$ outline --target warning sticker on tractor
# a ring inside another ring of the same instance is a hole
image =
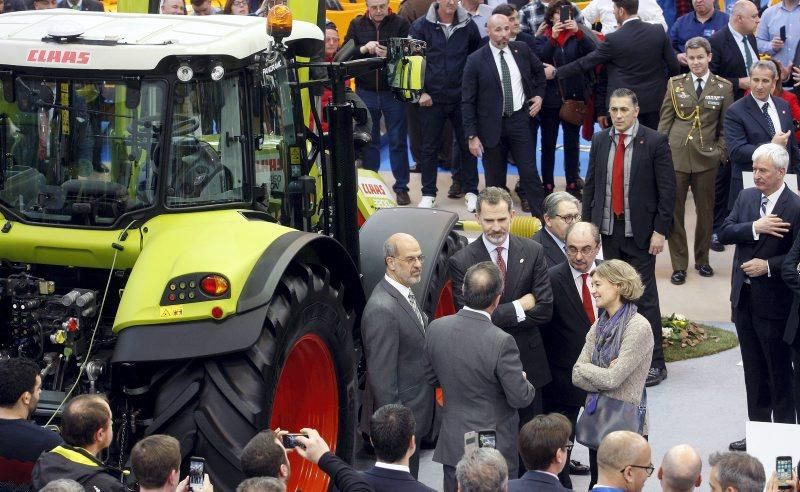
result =
[[[175,318],[183,316],[183,305],[178,305],[174,306],[160,307],[160,318]]]

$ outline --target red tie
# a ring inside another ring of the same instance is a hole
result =
[[[594,310],[588,285],[588,273],[581,274],[582,280],[582,301],[583,307],[590,322],[592,325],[595,321],[595,317]]]
[[[504,248],[501,246],[496,248],[497,257],[496,264],[501,273],[503,280],[505,280],[507,268],[506,270],[506,264],[502,256],[502,252]]]
[[[624,144],[626,135],[623,132],[618,135],[618,143],[613,164],[612,175],[612,209],[615,215],[619,216],[624,213],[624,160],[625,146]]]

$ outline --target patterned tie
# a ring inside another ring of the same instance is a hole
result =
[[[746,69],[748,76],[750,73],[751,66],[753,62],[752,56],[750,51],[750,47],[746,36],[744,36],[742,40],[744,49]]]
[[[760,217],[764,217],[766,215],[767,211],[767,207],[769,200],[767,196],[766,195],[762,195],[760,209]]]
[[[409,302],[420,323],[424,330],[424,324],[424,319],[416,301],[415,296],[413,292],[409,290],[408,299]]]
[[[700,78],[697,79],[697,84],[696,93],[698,100],[700,99],[703,89],[702,85],[703,81],[701,78]]]
[[[769,114],[768,111],[769,107],[769,103],[764,102],[761,108],[768,125],[770,132],[770,136],[774,136],[776,132],[772,119]]]
[[[505,248],[499,245],[496,249],[497,257],[496,264],[501,273],[504,281],[505,279],[507,270],[505,260],[503,259],[502,252]]]
[[[595,323],[595,316],[590,291],[588,285],[588,273],[581,273],[582,281],[582,302],[584,310],[591,324]]]
[[[502,77],[503,101],[503,116],[510,116],[513,112],[513,94],[510,71],[504,57],[504,50],[500,50],[500,62]]]
[[[624,213],[624,163],[625,143],[626,134],[620,133],[618,136],[618,143],[614,159],[612,171],[612,209],[615,215],[619,216]]]

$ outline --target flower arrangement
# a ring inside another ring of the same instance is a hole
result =
[[[682,348],[689,347],[694,347],[707,340],[718,342],[719,336],[709,336],[706,329],[694,322],[689,320],[684,316],[678,313],[674,313],[661,319],[662,329],[662,343],[664,348],[677,345]]]

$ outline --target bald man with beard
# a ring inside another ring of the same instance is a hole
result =
[[[608,434],[601,442],[597,453],[598,471],[598,479],[597,484],[592,484],[592,490],[599,492],[641,492],[647,479],[652,473],[654,469],[651,459],[651,449],[649,443],[639,434],[628,431],[618,431]]]
[[[689,492],[700,486],[702,482],[702,460],[698,453],[689,445],[679,445],[672,448],[666,453],[658,470],[658,479],[661,481],[662,491],[667,492]]]

